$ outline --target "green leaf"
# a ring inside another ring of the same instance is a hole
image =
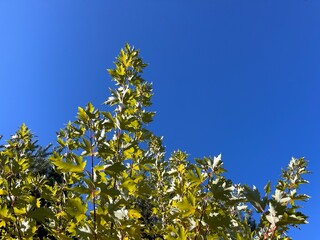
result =
[[[135,149],[132,147],[128,149],[123,152],[123,154],[125,159],[132,159],[133,153],[134,155]]]
[[[131,121],[128,125],[129,130],[131,128],[135,130],[140,128],[140,124],[138,120],[135,120]]]
[[[5,204],[4,206],[0,206],[0,218],[1,220],[10,221],[12,219],[11,212],[10,214],[9,210]]]
[[[270,184],[271,185],[270,181],[269,180],[267,184],[264,188],[264,192],[265,191],[267,195],[270,194],[271,188]]]
[[[126,170],[126,167],[122,164],[124,163],[118,162],[114,163],[113,165],[109,166],[105,169],[106,172],[112,175],[121,173],[122,171]]]
[[[187,217],[193,214],[194,214],[195,210],[196,210],[195,205],[195,198],[193,194],[189,193],[188,192],[187,196],[183,197],[182,201],[180,202],[173,202],[173,204],[171,205],[175,206],[180,209],[183,213],[182,212],[182,217]]]
[[[267,199],[261,200],[260,192],[258,190],[254,185],[252,190],[249,186],[245,185],[244,188],[244,194],[248,202],[249,201],[251,203],[258,213],[264,212],[265,206],[266,208]]]
[[[122,65],[118,65],[120,66],[117,66],[116,71],[117,74],[121,76],[125,75],[126,72],[124,67]]]
[[[49,158],[56,167],[63,172],[70,172],[79,173],[84,171],[86,165],[86,161],[84,161],[77,165],[75,165],[72,163],[67,162],[63,161],[63,157],[56,153],[54,155]]]
[[[89,118],[87,114],[83,108],[79,107],[78,108],[78,118],[84,122],[86,122],[90,119]]]
[[[80,198],[75,198],[73,199],[68,199],[66,206],[67,206],[65,211],[71,216],[75,218],[77,221],[78,222],[86,219],[86,215],[85,214],[87,210],[86,204],[82,203],[82,202]]]
[[[86,188],[83,186],[75,186],[77,187],[70,188],[70,191],[79,193],[80,194],[84,194],[89,195],[91,194],[91,190],[87,188]]]
[[[55,215],[50,208],[37,208],[33,210],[28,212],[27,215],[30,218],[32,218],[40,222],[45,222],[45,221],[47,218],[55,220],[56,219]]]
[[[116,127],[115,123],[115,119],[114,121],[113,117],[110,112],[102,112],[102,114],[106,117],[108,121],[104,121],[107,122],[103,124],[106,125],[107,125],[111,127],[111,128],[115,128]]]
[[[129,179],[127,180],[126,180],[122,183],[122,187],[127,189],[130,193],[134,193],[136,190],[136,184],[133,180]]]
[[[89,102],[87,105],[87,108],[89,113],[93,113],[94,112],[94,108],[92,104],[92,103]]]
[[[2,189],[0,189],[0,195],[7,195],[8,193],[6,190]]]
[[[142,215],[141,214],[137,209],[130,209],[129,208],[128,213],[129,218],[132,218],[137,219],[141,218]]]
[[[153,112],[146,112],[145,113],[144,112],[142,116],[142,120],[144,123],[148,123],[152,122],[153,118],[153,116],[156,114]]]
[[[179,225],[178,226],[178,230],[179,228],[178,232],[179,238],[177,239],[182,240],[186,240],[187,239],[186,234],[186,232],[183,226]]]
[[[235,240],[247,240],[239,233],[237,233],[237,239]]]

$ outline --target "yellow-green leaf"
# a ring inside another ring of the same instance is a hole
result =
[[[86,122],[90,119],[89,118],[87,114],[83,108],[79,107],[78,108],[78,118],[83,121]]]
[[[139,219],[141,216],[140,212],[138,210],[134,209],[130,209],[129,208],[128,213],[129,218]]]
[[[0,195],[7,195],[8,193],[6,190],[2,189],[0,189]]]
[[[123,152],[123,154],[126,160],[127,159],[131,159],[133,154],[135,150],[132,146],[131,148],[128,149]]]
[[[57,168],[63,172],[72,172],[76,173],[83,172],[85,168],[86,164],[86,161],[81,162],[80,160],[78,165],[73,165],[75,164],[71,163],[63,161],[62,156],[57,155],[59,154],[55,154],[49,158]]]
[[[122,185],[122,187],[126,188],[130,193],[132,193],[136,191],[136,185],[134,181],[130,179],[129,179],[125,181],[124,181]]]

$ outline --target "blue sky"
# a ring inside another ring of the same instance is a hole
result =
[[[304,210],[310,217],[309,224],[291,232],[294,239],[315,239],[319,225],[320,143],[320,82],[320,44],[320,2],[315,0],[248,1],[212,0],[191,1],[187,0],[176,0],[62,1],[11,1],[0,0],[0,68],[1,102],[0,133],[8,138],[24,121],[44,144],[55,141],[55,132],[76,116],[77,107],[91,101],[94,105],[106,108],[100,104],[109,96],[108,89],[112,84],[105,69],[110,68],[121,47],[128,42],[141,49],[142,56],[150,65],[143,76],[154,84],[153,109],[158,112],[151,127],[158,135],[163,135],[168,152],[179,148],[186,151],[193,157],[222,154],[228,176],[236,182],[247,183],[262,188],[269,179],[275,184],[281,172],[281,168],[286,166],[291,157],[306,157],[310,162],[310,170],[314,173],[307,178],[312,183],[302,189],[313,198],[305,206]]]

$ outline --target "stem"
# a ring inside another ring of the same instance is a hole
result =
[[[117,133],[117,157],[116,162],[120,162],[120,152],[121,140],[120,142],[121,134],[122,134],[121,129],[118,129],[116,135]],[[114,187],[116,190],[117,176],[118,175],[115,175],[114,183]]]
[[[269,226],[266,233],[265,232],[263,240],[267,240],[269,238],[269,234],[271,231],[271,236],[270,240],[272,240],[274,236],[275,232],[277,228],[277,226],[275,226],[271,228],[271,226]]]
[[[116,162],[119,162],[120,160],[120,145],[121,129],[115,129],[115,130],[117,137],[117,149],[116,158]],[[114,182],[113,186],[115,190],[117,186],[117,175],[115,175],[114,178]],[[114,222],[111,222],[111,230],[115,229],[114,228],[115,224]],[[113,198],[113,203],[115,200],[115,198]],[[117,117],[117,116],[118,115],[114,116]]]
[[[90,138],[91,154],[91,174],[93,185],[92,193],[93,205],[94,217],[93,221],[94,229],[94,239],[97,239],[97,235],[96,216],[96,203],[95,194],[96,186],[94,176],[94,157],[93,140],[93,134],[91,129],[90,131]]]
[[[273,239],[275,232],[275,231],[277,227],[278,226],[274,226],[272,229],[272,231],[271,240]]]
[[[209,179],[210,175],[207,171],[208,179],[208,181],[205,187],[206,193],[205,197],[203,198],[204,204],[203,202],[203,207],[202,209],[200,218],[199,223],[196,230],[197,231],[197,235],[195,239],[198,239],[197,236],[200,236],[201,224],[202,221],[206,210],[208,197],[209,187],[210,177]]]
[[[14,224],[17,232],[18,232],[18,238],[21,240],[22,240],[22,237],[20,227],[19,221],[17,215],[15,214],[14,207],[14,200],[12,199],[11,190],[11,181],[12,179],[10,175],[9,182],[9,189],[8,193],[11,204],[12,213],[16,220]]]

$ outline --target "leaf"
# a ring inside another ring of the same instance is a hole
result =
[[[7,195],[8,193],[6,190],[2,189],[0,189],[0,195]]]
[[[117,219],[121,220],[125,219],[128,215],[128,210],[124,209],[126,208],[121,208],[121,209],[114,211],[114,215]]]
[[[214,170],[221,165],[222,165],[221,154],[220,154],[216,157],[214,157],[213,163],[212,166],[213,171]]]
[[[86,219],[86,214],[85,216],[87,209],[86,204],[82,203],[81,199],[80,198],[76,198],[74,199],[68,199],[66,206],[67,206],[65,211],[71,216],[74,217],[77,221],[78,222]]]
[[[143,123],[149,123],[153,121],[153,117],[155,114],[155,112],[145,112],[144,114],[143,112],[142,119]]]
[[[219,240],[220,238],[218,234],[212,234],[207,236],[207,240]]]
[[[269,203],[269,213],[270,214],[266,215],[266,219],[270,222],[272,227],[277,225],[277,222],[279,222],[279,216],[278,218],[277,213],[276,211],[271,203]]]
[[[178,231],[179,238],[177,239],[182,240],[186,240],[187,238],[186,237],[186,233],[184,227],[179,224],[178,227],[179,230]]]
[[[6,225],[6,221],[0,220],[0,228],[7,226]]]
[[[134,147],[132,147],[128,149],[123,152],[124,158],[127,159],[132,159],[132,157],[135,151]]]
[[[140,128],[140,124],[138,120],[134,120],[132,121],[128,124],[128,128],[130,129],[133,128],[131,129],[136,130]]]
[[[185,169],[183,164],[180,164],[177,169],[180,174],[183,174]]]
[[[127,180],[122,183],[122,187],[127,189],[130,193],[134,193],[136,190],[136,184],[133,180],[129,179]]]
[[[141,218],[142,215],[140,213],[137,209],[130,209],[129,208],[128,213],[129,218],[137,219]]]
[[[83,144],[84,142],[83,148],[86,152],[87,155],[91,155],[92,147],[90,141],[83,137],[82,136]]]
[[[84,171],[86,165],[86,161],[81,162],[79,165],[75,165],[72,163],[67,162],[63,161],[62,156],[61,157],[58,153],[54,153],[54,155],[50,157],[49,158],[56,167],[63,172],[70,172],[79,173]]]
[[[36,207],[39,208],[40,208],[41,204],[41,200],[42,199],[38,198],[36,200]]]
[[[116,69],[116,73],[121,76],[125,75],[126,71],[125,73],[125,69],[122,65],[118,65]]]
[[[78,108],[78,118],[84,122],[86,122],[90,119],[89,118],[87,114],[83,108],[79,107]]]
[[[303,194],[297,194],[292,197],[290,198],[293,200],[307,201],[310,197],[309,195]]]
[[[267,184],[264,188],[264,192],[265,191],[267,195],[270,194],[271,188],[270,184],[271,185],[269,180]]]
[[[86,188],[83,186],[77,186],[69,189],[73,192],[76,192],[82,194],[90,195],[91,194],[91,190],[87,188]]]
[[[24,207],[20,208],[16,207],[14,207],[14,214],[17,215],[22,215],[26,213],[26,208]]]
[[[103,112],[101,113],[105,116],[103,117],[106,117],[104,125],[107,125],[111,127],[111,128],[115,128],[116,127],[115,123],[115,119],[114,121],[112,114],[109,112]]]
[[[286,205],[290,200],[290,197],[287,196],[286,193],[278,189],[277,190],[276,188],[275,193],[276,194],[272,195],[273,198],[282,205]]]
[[[4,206],[0,206],[0,219],[8,221],[10,221],[12,217],[11,216],[11,212],[10,214],[9,210],[5,204]]]
[[[117,162],[113,164],[114,165],[108,166],[105,170],[106,172],[112,175],[118,174],[125,170],[126,170],[126,168],[123,164],[122,162]]]
[[[256,211],[260,213],[264,211],[266,204],[267,199],[265,198],[262,202],[261,199],[260,193],[258,190],[254,185],[252,190],[248,185],[244,185],[244,194],[248,202],[249,201],[251,203],[256,210]]]
[[[183,217],[187,217],[193,214],[194,214],[195,210],[196,210],[195,205],[195,198],[193,194],[189,193],[188,192],[187,196],[183,197],[182,201],[180,202],[176,202],[174,201],[172,205],[176,207],[182,211],[182,215]]]
[[[28,212],[27,215],[27,217],[32,218],[40,222],[45,222],[45,221],[47,218],[52,219],[56,219],[55,215],[50,208],[37,208],[33,210]]]
[[[90,101],[87,105],[87,108],[89,113],[93,113],[94,109],[94,108],[91,102]]]

